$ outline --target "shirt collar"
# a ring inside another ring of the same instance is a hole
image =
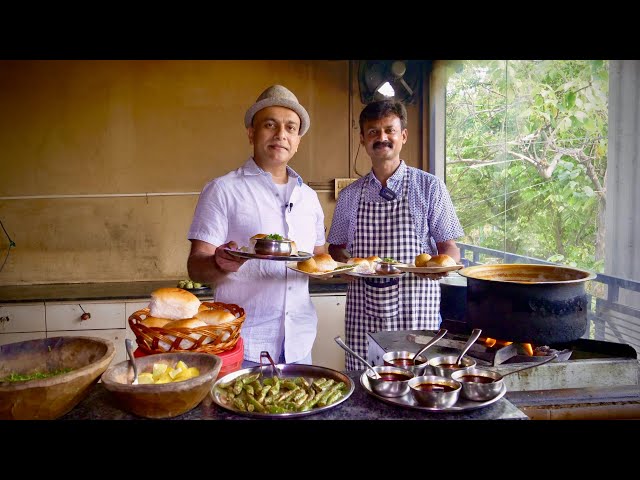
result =
[[[253,157],[249,157],[249,158],[242,167],[241,170],[244,175],[270,175],[258,166]],[[294,169],[287,165],[286,167],[288,176],[295,178],[298,185],[302,186],[303,181],[301,177]]]
[[[400,165],[392,175],[387,181],[387,188],[395,192],[397,192],[401,185],[405,174],[407,169],[406,163],[402,160],[400,160]],[[377,185],[381,186],[380,182],[375,176],[372,169],[371,169],[368,175],[368,180],[369,184]]]

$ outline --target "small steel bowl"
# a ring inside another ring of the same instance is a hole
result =
[[[432,373],[432,371],[428,364],[428,358],[421,355],[417,357],[417,364],[414,365],[414,359],[415,355],[413,352],[405,351],[391,351],[384,354],[382,358],[385,365],[390,366],[394,366],[406,369],[414,373],[414,375],[418,376]]]
[[[476,366],[476,361],[472,358],[468,356],[463,356],[461,362],[462,366],[460,367],[455,366],[459,355],[445,355],[431,358],[428,363],[435,375],[451,378],[451,374],[455,371],[465,371],[469,368]]]
[[[255,253],[261,255],[286,256],[291,255],[292,249],[291,240],[274,240],[264,238],[260,239],[257,239],[254,248]]]
[[[409,393],[409,381],[416,376],[410,371],[399,367],[391,366],[373,366],[373,368],[381,377],[376,379],[371,369],[367,368],[366,373],[369,383],[373,392],[384,397],[399,397]]]
[[[393,274],[402,273],[399,269],[394,266],[394,263],[384,262],[377,262],[377,264],[375,268],[376,272],[380,274]]]
[[[426,375],[412,378],[408,383],[411,392],[415,400],[421,405],[426,407],[443,409],[451,407],[458,401],[463,385],[459,382],[450,378],[437,375]]]
[[[504,384],[503,375],[491,370],[474,367],[471,367],[465,370],[459,370],[452,373],[451,378],[461,383],[462,387],[461,396],[466,399],[474,401],[488,401],[497,397],[502,390]]]

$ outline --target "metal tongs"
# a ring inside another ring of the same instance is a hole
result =
[[[272,370],[272,375],[270,376],[274,376],[283,377],[282,372],[278,368],[274,362],[268,351],[261,351],[260,356],[260,375],[263,375],[263,367],[269,367],[270,362]],[[263,358],[265,358],[269,363],[265,363],[263,366]]]

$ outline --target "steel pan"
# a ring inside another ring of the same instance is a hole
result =
[[[585,290],[586,281],[596,278],[594,273],[570,267],[550,265],[526,264],[492,264],[469,267],[460,270],[459,274],[467,278],[466,305],[466,318],[468,327],[482,329],[484,336],[515,342],[526,342],[538,345],[546,345],[577,340],[585,334],[588,323],[587,315],[588,311],[587,296]]]

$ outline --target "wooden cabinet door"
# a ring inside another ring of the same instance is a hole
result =
[[[34,332],[46,332],[45,313],[45,307],[44,303],[36,303],[24,304],[0,304],[0,334],[9,333]]]
[[[125,306],[124,302],[105,302],[101,303],[93,302],[78,302],[74,303],[46,303],[47,332],[70,330],[123,329],[126,327]],[[89,313],[91,317],[83,321],[82,317],[83,313]]]

